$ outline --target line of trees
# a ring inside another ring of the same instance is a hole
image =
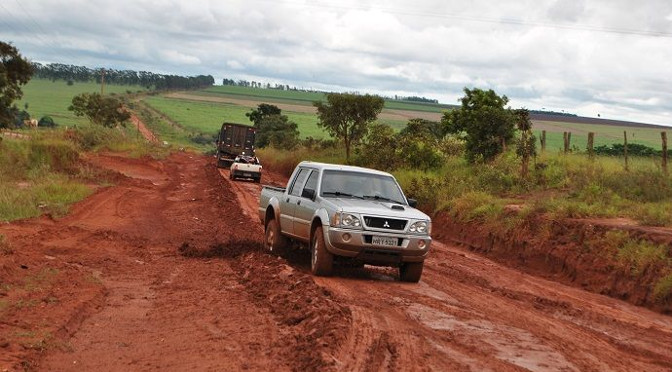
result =
[[[53,80],[51,81],[62,80],[70,83],[79,82],[87,82],[94,81],[99,83],[104,76],[105,83],[124,85],[139,85],[149,89],[161,90],[184,89],[199,89],[208,87],[214,85],[215,81],[211,75],[185,76],[160,74],[144,71],[123,70],[95,68],[94,69],[83,66],[69,65],[57,63],[45,64],[33,62],[31,64],[34,71],[34,77],[39,78]]]

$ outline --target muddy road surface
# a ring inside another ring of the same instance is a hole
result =
[[[114,186],[101,188],[62,219],[42,218],[0,225],[0,233],[5,237],[0,255],[0,370],[98,370],[102,371],[199,370],[487,371],[672,371],[672,318],[616,300],[519,272],[458,247],[436,242],[419,284],[399,283],[396,270],[366,266],[362,268],[338,267],[333,277],[319,278],[309,275],[308,251],[295,250],[280,258],[264,253],[262,246],[263,231],[257,216],[257,200],[261,186],[250,181],[229,181],[227,171],[215,168],[213,158],[178,152],[165,160],[131,159],[110,153],[89,158],[90,163],[115,172]],[[265,174],[262,183],[282,184],[282,177]]]

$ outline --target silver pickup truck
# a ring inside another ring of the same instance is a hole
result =
[[[388,173],[366,168],[303,161],[295,168],[286,188],[264,186],[260,195],[259,217],[265,228],[265,245],[268,250],[276,252],[286,249],[291,240],[308,246],[311,251],[311,270],[315,275],[326,276],[331,274],[334,259],[351,261],[356,264],[365,264],[398,267],[401,281],[418,282],[422,274],[424,260],[429,252],[431,243],[431,219],[425,214],[414,208],[416,201],[406,198],[394,177]]]

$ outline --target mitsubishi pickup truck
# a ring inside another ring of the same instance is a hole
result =
[[[299,246],[308,247],[311,253],[311,270],[314,275],[327,276],[332,274],[334,261],[346,260],[359,265],[366,264],[380,266],[398,267],[400,280],[410,282],[418,282],[422,274],[424,261],[430,249],[431,218],[414,208],[416,203],[413,199],[407,199],[398,183],[390,173],[359,167],[303,161],[295,168],[286,188],[267,186],[262,187],[258,212],[260,220],[265,228],[265,246],[268,251],[280,253],[292,242],[299,242]]]

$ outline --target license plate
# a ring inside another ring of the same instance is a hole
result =
[[[243,176],[246,177],[252,177],[252,174],[250,173],[243,173]]]
[[[394,238],[377,236],[373,236],[372,239],[372,244],[374,245],[387,246],[391,246],[396,247],[398,244],[398,238]]]

